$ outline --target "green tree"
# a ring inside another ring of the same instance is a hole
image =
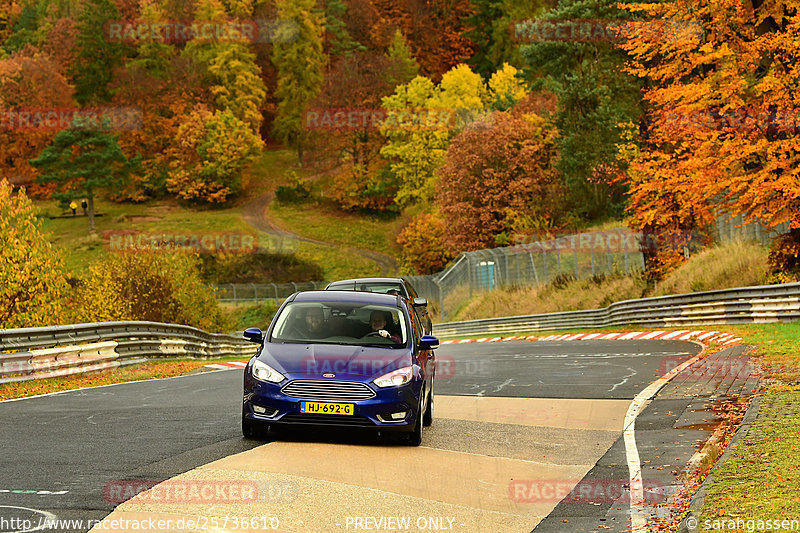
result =
[[[128,178],[130,168],[138,163],[138,158],[129,161],[123,153],[117,141],[117,136],[107,134],[108,122],[105,118],[99,123],[97,119],[85,116],[76,115],[70,128],[60,131],[55,137],[51,145],[42,152],[37,159],[29,161],[31,165],[41,170],[42,174],[36,181],[40,183],[56,183],[60,189],[52,195],[63,203],[75,199],[86,198],[88,202],[89,231],[95,232],[94,211],[94,197],[98,190],[123,188]]]
[[[3,258],[0,262],[0,328],[30,327],[55,325],[64,322],[68,288],[61,254],[48,241],[42,232],[31,202],[22,190],[15,195],[9,182],[2,178],[0,182],[0,244],[3,250]]]
[[[121,17],[115,3],[110,0],[86,0],[78,20],[75,53],[76,59],[70,70],[76,89],[76,100],[82,104],[110,101],[111,97],[109,85],[113,78],[115,69],[122,65],[125,49],[123,44],[107,40],[105,33],[108,22],[119,21]]]
[[[509,29],[515,22],[532,18],[538,16],[546,9],[553,7],[555,0],[530,0],[523,2],[516,0],[472,0],[473,13],[463,20],[468,29],[463,35],[473,42],[476,50],[466,61],[473,69],[487,79],[506,62],[517,67],[522,67],[524,62],[520,56],[518,43]]]
[[[37,31],[39,27],[39,19],[35,4],[31,0],[24,2],[20,16],[16,21],[11,28],[11,34],[4,42],[2,48],[8,54],[21,50],[28,44],[37,45],[38,43]]]
[[[327,59],[323,51],[322,38],[324,30],[324,23],[321,16],[314,11],[315,0],[277,0],[277,8],[280,21],[274,40],[272,59],[277,71],[277,86],[275,94],[278,100],[276,117],[273,126],[273,132],[276,138],[297,150],[299,162],[303,162],[303,149],[308,135],[303,125],[303,115],[309,103],[319,95],[324,81],[324,72]]]
[[[329,54],[332,56],[348,56],[355,52],[365,52],[367,49],[364,45],[353,39],[348,30],[345,20],[347,16],[347,5],[341,0],[327,0],[324,11],[325,17],[325,28],[329,36],[327,40]]]
[[[388,48],[386,56],[389,60],[387,71],[387,81],[394,86],[401,84],[407,83],[417,76],[419,72],[419,66],[416,60],[413,56],[406,40],[400,30],[396,29]]]
[[[558,40],[533,42],[520,47],[520,51],[529,66],[525,73],[535,89],[543,89],[554,93],[559,101],[554,121],[560,134],[558,143],[561,155],[558,167],[571,194],[575,215],[590,220],[612,216],[617,217],[622,215],[625,190],[613,181],[624,168],[624,163],[617,159],[617,144],[621,142],[622,124],[638,124],[642,111],[640,81],[622,71],[628,55],[610,38],[590,40]],[[557,7],[546,14],[543,21],[567,21],[594,20],[601,24],[605,21],[630,19],[630,14],[617,8],[617,2],[612,0],[561,0]]]

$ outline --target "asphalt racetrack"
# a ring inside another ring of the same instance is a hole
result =
[[[687,341],[640,341],[514,342],[445,345],[436,350],[438,365],[433,426],[425,430],[421,448],[405,447],[359,433],[308,432],[282,436],[275,442],[243,440],[240,432],[242,370],[213,371],[191,376],[110,386],[0,403],[0,532],[32,531],[43,517],[62,520],[102,520],[117,507],[112,516],[177,518],[215,513],[227,523],[213,528],[196,524],[193,530],[366,531],[494,531],[573,531],[568,519],[589,528],[615,514],[621,531],[630,526],[614,504],[564,508],[563,490],[595,475],[604,463],[616,457],[600,482],[610,495],[617,488],[624,492],[628,473],[621,441],[623,421],[632,399],[662,374],[699,353],[702,347]],[[261,491],[258,504],[235,501],[130,501],[117,508],[131,487],[151,486],[176,476],[185,483],[217,483],[244,480]],[[699,432],[680,444],[687,459],[698,447]],[[242,528],[241,517],[265,517],[258,527]],[[45,527],[37,530],[86,531],[84,527]],[[643,438],[643,462],[648,449],[659,444]],[[693,398],[687,397],[674,409],[689,408]],[[664,433],[654,439],[668,442],[675,435]],[[127,530],[105,526],[101,530]]]

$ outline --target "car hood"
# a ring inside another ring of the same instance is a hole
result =
[[[266,343],[259,354],[258,359],[288,377],[297,378],[303,377],[308,378],[321,377],[325,374],[334,374],[336,378],[347,377],[374,378],[397,369],[412,365],[409,349],[392,349],[345,345],[315,344],[274,344]]]

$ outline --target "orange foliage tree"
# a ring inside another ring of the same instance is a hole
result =
[[[621,45],[633,58],[628,72],[647,80],[645,99],[650,108],[650,128],[641,135],[639,149],[633,139],[622,148],[632,157],[628,176],[631,190],[630,217],[632,227],[654,235],[659,250],[654,256],[655,278],[682,260],[676,254],[699,233],[704,241],[717,213],[743,214],[749,222],[757,220],[768,226],[794,221],[800,213],[800,153],[797,143],[800,120],[800,93],[796,90],[800,76],[796,59],[800,50],[800,17],[792,15],[800,5],[797,1],[743,2],[735,0],[676,0],[671,2],[626,5],[631,11],[644,13],[651,22],[630,23],[625,34],[628,39]]]
[[[46,112],[64,110],[74,106],[72,98],[73,90],[60,66],[47,55],[30,46],[0,62],[0,109],[4,114],[0,130],[0,172],[15,185],[31,183],[38,173],[28,162],[35,157],[52,141],[55,130],[46,124],[36,123],[37,117],[47,117]],[[21,114],[14,114],[11,110],[18,110]]]
[[[396,240],[402,247],[402,268],[405,272],[420,275],[432,274],[441,271],[454,254],[447,242],[446,229],[444,220],[437,214],[422,213],[413,219],[403,230]]]

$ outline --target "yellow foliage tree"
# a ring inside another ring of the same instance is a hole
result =
[[[65,300],[68,295],[68,286],[61,255],[48,241],[40,229],[40,225],[35,216],[32,204],[23,191],[14,195],[12,186],[4,178],[0,183],[0,245],[3,251],[0,263],[0,328],[33,327],[61,324],[64,320],[67,307]]]

